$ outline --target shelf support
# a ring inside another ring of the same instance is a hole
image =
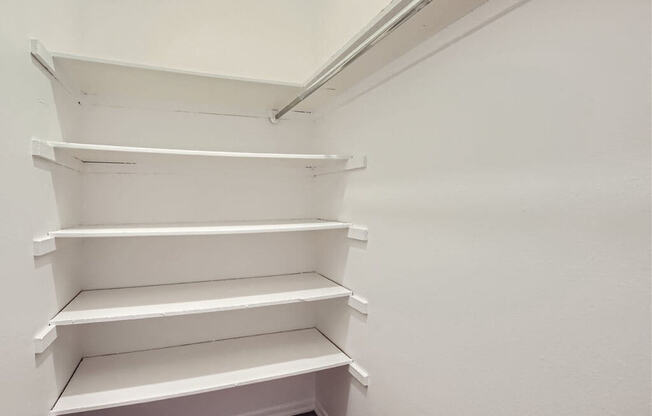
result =
[[[369,376],[367,371],[363,368],[355,361],[349,364],[348,370],[351,375],[361,384],[365,387],[367,387],[369,382]]]
[[[51,78],[55,81],[79,104],[81,103],[80,93],[75,93],[66,85],[61,74],[56,71],[54,63],[54,57],[38,39],[32,38],[30,40],[30,53],[31,55]]]
[[[348,305],[362,314],[367,315],[368,313],[368,300],[356,294],[349,295]]]
[[[31,148],[32,156],[49,161],[56,164],[63,166],[78,172],[82,172],[82,163],[80,160],[68,157],[68,158],[57,157],[55,148],[47,142],[36,138],[32,138],[31,143]]]
[[[54,148],[46,142],[32,137],[31,145],[32,143],[32,156],[37,157],[48,160],[52,162],[56,162],[56,157]]]
[[[350,171],[364,169],[367,167],[367,157],[364,155],[354,155],[347,159],[346,163],[343,167],[331,169],[321,168],[315,168],[313,171],[313,177],[315,177],[332,174]]]
[[[48,325],[43,329],[36,334],[34,341],[35,354],[41,354],[56,340],[57,336],[56,326]]]
[[[56,241],[54,237],[48,236],[38,237],[33,240],[33,256],[37,257],[45,255],[50,253],[56,250]]]
[[[348,235],[347,233],[348,238],[363,241],[368,241],[368,229],[366,226],[353,224],[349,227],[348,231]]]
[[[58,80],[54,66],[54,62],[52,56],[42,43],[38,39],[32,38],[30,41],[30,53],[38,62],[54,79]]]

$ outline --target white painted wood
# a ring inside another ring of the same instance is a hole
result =
[[[33,256],[42,256],[52,252],[56,250],[56,241],[54,237],[48,236],[41,237],[33,239]]]
[[[56,69],[56,78],[74,96],[84,96],[84,103],[111,105],[145,106],[162,109],[177,109],[182,108],[189,111],[247,115],[264,117],[270,109],[278,109],[300,91],[301,84],[272,80],[242,77],[130,62],[47,50],[40,42],[35,41],[46,63],[48,71]],[[300,111],[291,113],[295,116],[303,116]]]
[[[33,155],[55,161],[55,150],[66,154],[84,163],[101,162],[137,162],[153,156],[206,157],[252,159],[269,159],[292,160],[311,162],[336,162],[345,163],[347,167],[351,161],[359,162],[362,158],[347,155],[325,154],[303,154],[269,153],[236,152],[201,150],[140,147],[90,144],[54,141],[45,141],[33,139]]]
[[[354,294],[353,294],[349,297],[348,301],[348,305],[355,309],[361,313],[367,315],[368,313],[368,300],[358,295]]]
[[[54,341],[57,337],[57,331],[55,326],[48,325],[36,334],[34,338],[34,348],[35,354],[39,354],[44,352]]]
[[[351,170],[362,169],[367,167],[367,157],[363,155],[354,155],[347,160],[347,164],[346,165],[345,170]]]
[[[293,331],[211,342],[153,350],[95,357],[84,358],[51,412],[51,416],[153,401],[217,390],[323,370],[350,364],[352,360],[315,329]]]
[[[304,220],[285,220],[281,222],[262,222],[256,221],[248,222],[195,225],[118,225],[96,226],[82,226],[49,232],[49,235],[58,238],[120,237],[172,236],[222,235],[237,234],[250,234],[284,232],[314,231],[323,230],[348,229],[351,224],[342,222],[313,219]]]
[[[315,273],[302,273],[298,274],[234,279],[205,282],[126,288],[83,291],[50,321],[50,325],[67,325],[127,320],[212,312],[322,300],[349,296],[351,291]]]
[[[362,241],[367,241],[368,239],[368,229],[366,226],[358,225],[354,225],[356,224],[349,226],[348,237],[349,238]]]
[[[81,171],[82,165],[80,160],[67,154],[58,153],[55,149],[49,142],[40,140],[32,137],[31,144],[32,157],[36,157],[67,167],[76,171]]]
[[[350,171],[364,169],[367,167],[367,157],[363,155],[353,155],[347,160],[345,165],[341,167],[330,168],[328,167],[321,167],[314,169],[313,174],[314,177],[320,176]]]
[[[56,78],[56,73],[53,58],[49,51],[45,47],[38,39],[32,38],[30,41],[30,50],[31,54],[52,76]]]
[[[54,149],[52,145],[47,142],[36,139],[32,139],[31,144],[32,156],[38,157],[44,159],[55,162],[56,160]]]
[[[57,70],[57,65],[55,64],[54,57],[44,44],[37,39],[31,38],[30,41],[30,52],[33,58],[40,64],[47,74],[63,88],[77,103],[81,104],[80,91],[76,84],[68,79],[65,74]]]
[[[352,362],[348,367],[349,373],[359,382],[364,386],[367,387],[369,382],[369,376],[366,370],[360,366],[357,362]]]

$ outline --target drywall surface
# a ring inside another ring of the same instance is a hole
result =
[[[87,55],[140,63],[216,73],[240,77],[298,83],[306,81],[329,56],[342,46],[376,14],[389,0],[378,0],[348,4],[342,1],[294,0],[263,1],[250,4],[246,2],[199,0],[181,2],[170,0],[149,0],[136,2],[120,1],[91,1],[73,1],[78,23],[72,39],[55,43],[44,40],[49,47]]]
[[[396,2],[387,0],[369,0],[362,2],[358,1],[334,0],[318,1],[315,5],[318,11],[315,15],[319,35],[313,47],[316,54],[320,57],[317,67],[313,68],[313,72],[315,72],[343,47],[362,29],[387,7]]]
[[[343,371],[331,371],[317,378],[317,399],[330,416],[449,415],[644,415],[650,412],[650,2],[641,0],[615,2],[608,0],[533,0],[525,2],[491,1],[418,48],[423,60],[414,52],[403,58],[404,71],[396,71],[400,62],[386,68],[349,97],[350,101],[318,122],[320,144],[331,151],[365,151],[370,163],[365,171],[351,173],[340,200],[320,203],[324,213],[369,226],[369,242],[364,245],[323,239],[333,256],[323,256],[318,270],[369,299],[369,316],[325,306],[319,321],[320,329],[370,372],[369,388],[364,390]],[[324,187],[343,189],[337,178],[323,179]],[[517,7],[492,21],[491,14],[512,5]]]
[[[260,383],[244,386],[239,388],[222,390],[185,397],[135,405],[108,409],[98,411],[77,413],[78,416],[156,416],[165,415],[174,416],[178,415],[189,416],[248,416],[271,415],[297,415],[312,410],[314,406],[314,374],[306,374],[269,382]]]
[[[2,141],[0,187],[0,263],[2,267],[0,292],[0,415],[43,416],[47,414],[81,357],[74,332],[61,331],[54,345],[43,354],[35,355],[33,338],[79,289],[76,271],[76,259],[69,245],[61,246],[58,257],[48,255],[37,258],[32,257],[32,239],[54,228],[72,224],[79,213],[81,182],[77,174],[65,168],[31,159],[31,136],[59,135],[70,128],[76,117],[74,103],[58,103],[51,83],[31,59],[29,53],[29,37],[43,35],[66,39],[74,15],[65,3],[9,1],[3,3],[0,24],[0,119]]]

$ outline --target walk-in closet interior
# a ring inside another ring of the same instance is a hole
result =
[[[400,416],[642,416],[650,414],[650,240],[651,6],[649,0],[294,0],[258,1],[204,0],[6,0],[0,7],[0,122],[2,130],[1,253],[0,414],[8,416]]]

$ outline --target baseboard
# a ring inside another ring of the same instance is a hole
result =
[[[312,399],[307,399],[275,406],[239,414],[236,416],[294,416],[303,413],[309,412],[314,410],[315,404]]]
[[[315,401],[314,404],[314,409],[315,413],[319,416],[329,416],[327,411],[325,410],[323,406],[319,401]]]

